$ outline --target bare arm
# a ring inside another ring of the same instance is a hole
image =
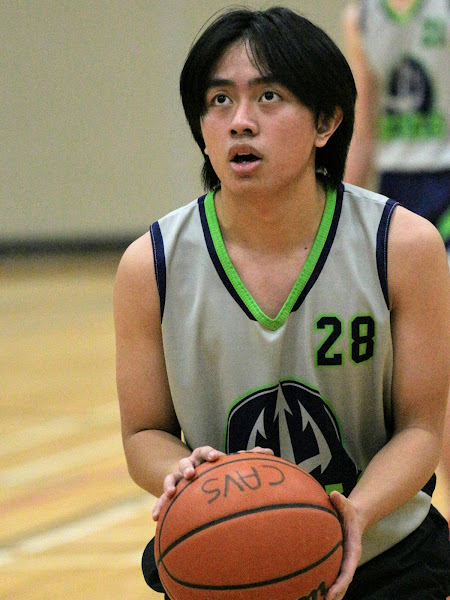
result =
[[[116,363],[117,385],[120,407],[123,443],[130,476],[139,486],[158,497],[152,514],[156,521],[164,503],[175,494],[175,486],[181,478],[191,479],[195,474],[195,467],[205,461],[213,462],[224,453],[209,446],[202,446],[191,451],[180,439],[181,432],[172,401],[167,375],[163,350],[159,296],[155,276],[151,244],[149,234],[140,238],[129,247],[122,258],[117,274],[114,291],[114,314],[116,338]],[[257,452],[272,453],[268,448],[254,448]]]
[[[376,77],[372,71],[367,59],[364,48],[359,23],[359,11],[356,5],[352,4],[347,7],[344,16],[344,35],[346,56],[354,76],[358,95],[355,110],[355,123],[354,132],[348,155],[344,180],[358,186],[367,187],[373,178],[374,168],[375,139],[378,105],[378,87]]]
[[[393,216],[389,244],[389,270],[388,277],[392,310],[392,324],[394,355],[393,394],[395,429],[393,438],[370,464],[351,498],[362,515],[365,529],[403,504],[422,488],[435,471],[440,455],[449,382],[449,358],[448,351],[450,339],[449,318],[450,280],[444,247],[436,229],[427,221],[398,206]],[[382,478],[383,486],[373,485]]]
[[[173,406],[166,372],[162,342],[159,297],[155,277],[150,237],[148,233],[136,241],[127,249],[118,268],[114,291],[114,314],[116,338],[116,367],[117,385],[120,407],[123,443],[130,475],[138,485],[156,496],[162,494],[164,477],[174,470],[180,459],[190,455],[190,450],[180,441],[180,429]]]
[[[344,552],[345,558],[340,576],[327,595],[327,600],[340,600],[351,580],[359,558],[362,533],[412,498],[425,484],[435,471],[440,455],[449,382],[449,361],[448,350],[450,338],[449,323],[450,280],[444,246],[436,229],[427,221],[398,206],[392,220],[388,248],[389,266],[388,277],[392,311],[391,316],[394,354],[393,397],[395,427],[393,437],[372,460],[358,483],[347,499],[333,491],[331,497],[343,517],[348,544]]]

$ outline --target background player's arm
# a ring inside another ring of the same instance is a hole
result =
[[[376,127],[378,108],[378,86],[376,77],[369,64],[364,49],[359,22],[359,6],[352,4],[346,8],[344,15],[344,36],[346,57],[351,67],[354,77],[358,94],[355,109],[355,123],[354,132],[348,155],[344,180],[349,183],[363,187],[369,187],[373,177]]]
[[[388,246],[389,267],[388,272],[394,357],[393,390],[394,431],[391,440],[375,455],[347,500],[334,491],[330,496],[343,517],[347,541],[344,547],[344,562],[340,577],[327,595],[327,600],[340,600],[353,575],[360,551],[360,537],[363,532],[412,498],[426,483],[435,471],[440,455],[449,381],[449,364],[448,349],[450,340],[449,323],[450,280],[444,245],[436,229],[426,220],[398,206],[393,215]]]
[[[175,470],[179,460],[191,454],[190,450],[180,441],[180,429],[173,406],[166,371],[162,342],[160,315],[160,304],[154,269],[151,241],[148,233],[138,239],[127,249],[119,265],[114,288],[114,313],[116,340],[116,363],[117,385],[120,406],[123,442],[130,475],[137,484],[157,497],[163,493],[163,482],[166,475]]]

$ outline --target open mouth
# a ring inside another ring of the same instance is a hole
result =
[[[246,163],[253,162],[259,160],[259,158],[253,154],[249,153],[251,154],[239,154],[235,156],[232,160],[232,162],[239,163]]]

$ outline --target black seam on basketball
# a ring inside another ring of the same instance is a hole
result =
[[[329,552],[314,563],[307,566],[292,573],[266,580],[243,584],[225,585],[217,585],[197,584],[185,581],[173,576],[167,568],[165,564],[163,563],[164,568],[171,579],[177,583],[186,587],[200,589],[215,591],[220,591],[244,589],[248,589],[276,584],[303,574],[315,568],[324,562],[334,554],[342,545],[342,541],[339,541]]]
[[[323,506],[310,503],[282,503],[278,504],[266,505],[262,506],[235,512],[213,520],[203,524],[193,529],[179,537],[166,547],[164,551],[160,553],[157,564],[159,565],[164,562],[164,557],[175,547],[187,539],[195,535],[204,530],[233,519],[245,517],[251,514],[276,510],[285,509],[309,508],[326,512],[335,517],[335,515],[333,511]]]
[[[173,499],[166,512],[163,517],[160,527],[158,539],[154,541],[158,544],[158,551],[160,554],[160,540],[162,533],[164,522],[172,507],[184,491],[199,479],[204,476],[219,468],[221,468],[237,462],[248,461],[260,461],[276,463],[279,466],[281,460],[277,457],[258,455],[249,456],[248,454],[237,455],[234,460],[216,464],[211,463],[211,468],[198,475],[185,486]],[[283,459],[283,466],[294,469],[298,472],[299,466]],[[303,472],[312,479],[321,487],[318,481],[311,475],[305,471]],[[337,518],[336,512],[332,514]]]

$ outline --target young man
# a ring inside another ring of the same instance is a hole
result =
[[[445,599],[449,591],[450,557],[445,520],[430,507],[434,471],[438,461],[448,386],[449,277],[444,246],[436,229],[427,221],[382,196],[341,183],[353,126],[355,88],[351,71],[340,51],[324,32],[288,9],[272,8],[266,11],[237,10],[222,14],[203,33],[189,53],[181,77],[181,94],[189,125],[204,157],[203,177],[208,194],[167,215],[128,248],[119,267],[115,289],[115,314],[117,345],[117,378],[124,446],[130,473],[136,483],[158,497],[154,511],[155,520],[182,478],[193,478],[198,463],[216,460],[220,454],[247,450],[276,453],[308,470],[327,490],[342,519],[345,541],[341,573],[326,595],[327,600]],[[146,580],[159,591],[151,544],[142,560]]]
[[[355,77],[358,93],[356,109],[355,133],[348,156],[345,181],[366,187],[371,170],[379,173],[379,192],[397,200],[404,206],[425,217],[437,226],[450,253],[450,90],[449,49],[450,5],[448,0],[359,0],[348,5],[345,15],[345,39],[348,58]]]

